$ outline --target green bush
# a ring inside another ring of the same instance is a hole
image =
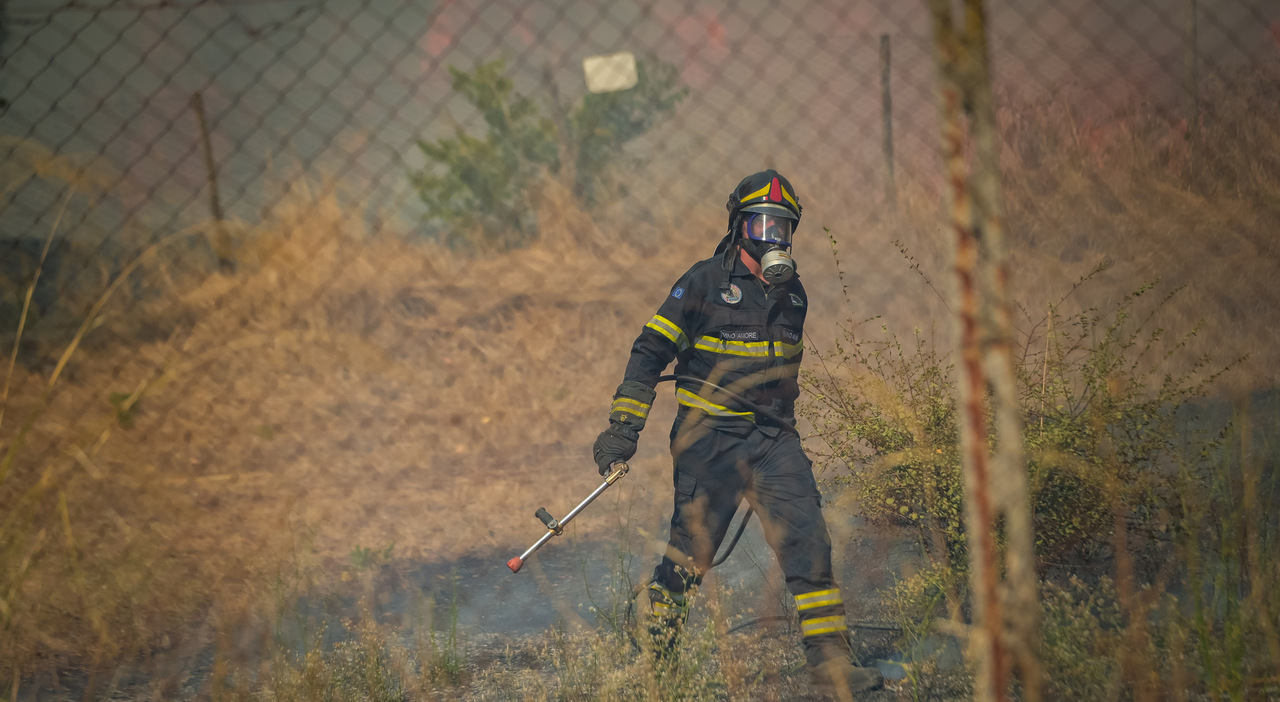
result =
[[[494,243],[519,243],[535,231],[528,200],[528,189],[543,169],[559,170],[555,128],[550,119],[540,115],[537,105],[529,98],[513,95],[513,82],[504,76],[505,62],[499,60],[479,65],[471,75],[450,66],[453,89],[467,98],[481,114],[489,130],[484,139],[472,137],[459,128],[455,137],[432,143],[420,140],[418,144],[430,164],[439,164],[444,170],[430,167],[411,176],[428,211],[428,217],[444,225],[456,239],[473,240],[478,235]]]
[[[1121,299],[1111,310],[1090,308],[1067,317],[1054,305],[1019,342],[1018,356],[1025,443],[1041,571],[1054,565],[1090,563],[1108,551],[1114,510],[1119,508],[1137,531],[1167,522],[1150,518],[1177,509],[1173,482],[1185,448],[1178,408],[1201,394],[1226,368],[1209,371],[1210,359],[1202,358],[1184,373],[1165,373],[1156,357],[1166,332],[1151,322],[1177,289],[1144,311],[1138,309],[1158,284],[1152,283]],[[907,343],[882,326],[882,338],[869,340],[849,329],[824,365],[844,372],[803,375],[812,399],[805,411],[830,449],[819,462],[819,471],[843,464],[853,470],[831,482],[854,490],[870,517],[918,527],[933,557],[964,573],[966,565],[954,366],[918,328]],[[1143,532],[1136,542],[1152,550],[1165,543]],[[1198,332],[1193,329],[1173,346],[1181,347]],[[1157,552],[1146,562],[1160,562]]]
[[[1064,298],[1024,326],[1015,352],[1042,601],[1042,659],[1053,698],[1095,699],[1192,689],[1241,700],[1273,689],[1280,666],[1280,594],[1263,573],[1276,573],[1277,519],[1263,512],[1280,491],[1277,479],[1262,468],[1274,454],[1267,426],[1254,439],[1234,424],[1251,421],[1213,406],[1208,394],[1215,381],[1238,361],[1219,366],[1204,355],[1175,372],[1170,361],[1199,333],[1197,327],[1174,338],[1156,322],[1179,290],[1154,298],[1159,282],[1140,287],[1110,307],[1062,313]],[[904,583],[886,600],[904,622],[904,650],[914,650],[943,615],[965,617],[968,558],[963,512],[954,366],[919,328],[906,341],[882,326],[878,339],[862,331],[868,320],[849,329],[830,353],[820,354],[822,373],[805,372],[809,401],[801,410],[812,421],[826,448],[814,451],[820,478],[830,489],[851,491],[870,519],[916,528],[938,578],[927,583]],[[930,683],[915,676],[909,681],[916,692],[927,691]],[[1075,286],[1086,285],[1101,266]]]
[[[551,108],[564,116],[559,123],[544,114],[536,101],[515,93],[503,59],[478,64],[471,74],[450,66],[454,90],[465,97],[483,117],[487,131],[483,138],[472,137],[459,128],[453,138],[417,142],[427,161],[427,167],[410,176],[427,210],[426,219],[445,229],[445,240],[455,244],[478,243],[507,247],[525,244],[536,232],[536,193],[540,181],[547,173],[565,175],[581,205],[598,205],[626,192],[619,175],[630,162],[622,148],[669,116],[687,91],[679,87],[677,69],[655,60],[637,62],[638,83],[632,89],[602,94],[588,94],[571,112],[553,101]]]
[[[1103,578],[1095,585],[1088,585],[1072,576],[1064,585],[1048,584],[1042,595],[1042,608],[1044,616],[1042,651],[1048,697],[1052,699],[1111,699],[1115,697],[1115,677],[1118,670],[1117,654],[1122,644],[1123,619],[1114,587],[1108,578]]]
[[[587,94],[570,118],[570,133],[568,137],[574,165],[574,193],[585,204],[594,205],[628,193],[628,188],[619,176],[635,163],[625,155],[622,147],[645,133],[670,116],[678,104],[687,94],[687,89],[679,86],[678,71],[674,66],[652,59],[647,61],[637,61],[637,84],[631,89],[606,93]]]

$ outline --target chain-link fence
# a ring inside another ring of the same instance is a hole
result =
[[[450,566],[477,543],[504,552],[523,540],[535,499],[556,499],[596,478],[587,453],[630,342],[677,271],[643,246],[612,247],[624,231],[582,236],[583,257],[551,244],[494,252],[532,235],[482,242],[475,233],[545,224],[526,217],[533,193],[571,203],[556,226],[633,224],[644,234],[673,223],[723,227],[722,202],[741,176],[771,166],[789,175],[805,207],[804,246],[822,245],[821,227],[924,239],[942,226],[936,57],[927,2],[845,1],[561,0],[0,0],[0,344],[9,362],[0,393],[0,502],[11,515],[0,530],[0,567],[0,653],[31,662],[157,651],[164,623],[202,616],[216,586],[231,589],[295,518],[338,560],[385,552]],[[1039,217],[1035,232],[1009,227],[1016,253],[1070,284],[1113,239],[1150,265],[1103,293],[1117,298],[1176,262],[1182,283],[1201,273],[1193,311],[1214,310],[1215,343],[1251,319],[1273,317],[1277,172],[1274,79],[1266,102],[1238,85],[1280,67],[1280,5],[1273,0],[1016,0],[988,8],[993,74],[1009,175],[1029,174],[1007,197],[1014,217]],[[514,608],[511,589],[484,594],[494,577],[474,559],[461,588],[474,598],[463,625],[542,627],[554,613],[542,603]],[[1264,118],[1232,122],[1234,145],[1214,182],[1161,179],[1191,162],[1199,126],[1257,110]],[[635,56],[634,88],[590,93],[587,60],[624,53]],[[916,273],[888,271],[869,256],[859,262],[855,295],[876,295]],[[803,261],[811,298],[832,301],[844,282],[815,258]],[[1142,161],[1162,175],[1129,190],[1105,169]],[[1275,356],[1271,324],[1250,324],[1249,343]],[[638,466],[665,464],[658,442],[647,438]],[[1186,213],[1202,218],[1166,237],[1155,229]],[[690,248],[708,254],[718,232],[698,231]],[[916,219],[880,216],[910,197]],[[77,577],[49,556],[64,541]],[[477,502],[485,513],[464,524],[458,508]],[[452,258],[461,242],[490,255]],[[1137,191],[1149,201],[1128,210],[1121,200]],[[1222,199],[1250,188],[1245,207]],[[881,313],[881,297],[852,312]],[[1019,141],[1019,131],[1042,127],[1045,134]],[[573,476],[547,475],[574,460]],[[198,636],[183,655],[204,656]],[[1237,100],[1229,114],[1210,101]]]
[[[483,134],[485,122],[473,103],[451,89],[450,66],[466,70],[501,57],[516,94],[528,96],[552,119],[551,96],[570,106],[584,95],[583,58],[623,51],[674,67],[687,95],[670,115],[624,148],[645,167],[628,190],[650,197],[686,193],[696,198],[721,199],[736,176],[767,162],[799,175],[828,221],[849,204],[844,197],[882,198],[886,160],[925,171],[933,162],[936,129],[931,41],[924,4],[807,2],[780,8],[770,3],[632,2],[615,3],[352,0],[5,2],[1,86],[5,159],[12,162],[24,142],[109,172],[106,196],[62,225],[67,237],[106,240],[140,223],[154,238],[209,215],[254,221],[277,205],[297,172],[339,181],[355,215],[374,229],[437,234],[410,177],[428,165],[416,144],[464,132]],[[1277,60],[1280,10],[1265,0],[1074,0],[1070,2],[999,3],[990,10],[997,88],[1028,99],[1065,89],[1084,112],[1100,119],[1131,102],[1152,102],[1174,120],[1187,117],[1189,92],[1223,72]],[[60,192],[34,171],[11,176],[0,209],[6,247],[48,224]],[[885,124],[892,125],[892,152],[886,147]],[[883,118],[891,94],[891,121]]]

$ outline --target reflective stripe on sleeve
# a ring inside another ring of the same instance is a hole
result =
[[[776,355],[785,358],[792,358],[800,354],[803,350],[803,342],[792,344],[784,342],[776,342]]]
[[[836,616],[823,617],[806,620],[801,622],[802,636],[805,637],[814,636],[847,630],[848,629],[844,616],[838,615]]]
[[[671,321],[660,315],[655,315],[644,327],[652,329],[667,338],[675,344],[680,352],[690,348],[688,338],[682,329],[677,325]]]
[[[839,589],[828,589],[795,596],[798,611],[802,612],[808,610],[831,605],[844,604]]]
[[[711,416],[742,417],[750,420],[754,420],[754,413],[734,411],[723,406],[712,403],[690,391],[683,388],[677,388],[676,393],[677,402],[682,405],[702,410]]]
[[[642,419],[646,419],[652,405],[643,403],[633,399],[624,397],[619,397],[613,401],[610,412],[621,412],[634,415]]]

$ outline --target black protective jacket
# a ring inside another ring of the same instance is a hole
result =
[[[704,379],[767,409],[794,424],[794,402],[799,393],[797,378],[803,351],[803,327],[809,301],[797,274],[782,285],[766,285],[737,258],[737,247],[726,247],[723,242],[716,255],[693,265],[674,285],[671,292],[634,342],[623,380],[640,382],[652,387],[674,358],[676,374]],[[678,381],[676,392],[682,418],[690,412],[704,413],[712,426],[739,427],[755,422],[767,426],[769,419],[758,416],[739,400],[695,382]]]

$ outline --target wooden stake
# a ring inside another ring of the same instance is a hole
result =
[[[1199,101],[1198,80],[1198,0],[1186,0],[1186,15],[1184,61],[1187,131],[1190,151],[1189,166],[1194,177],[1196,166],[1199,131],[1199,122],[1198,105]]]
[[[892,101],[890,84],[891,68],[890,35],[882,34],[880,38],[880,56],[882,99],[882,143],[885,165],[885,197],[891,211],[897,212],[897,205],[893,136],[892,125]]]
[[[201,93],[197,91],[192,96],[192,106],[196,115],[204,161],[207,182],[210,194],[210,208],[214,223],[213,248],[221,270],[228,272],[234,271],[235,266],[230,237],[226,229],[220,200],[215,163],[212,150],[210,134],[208,127]]]

